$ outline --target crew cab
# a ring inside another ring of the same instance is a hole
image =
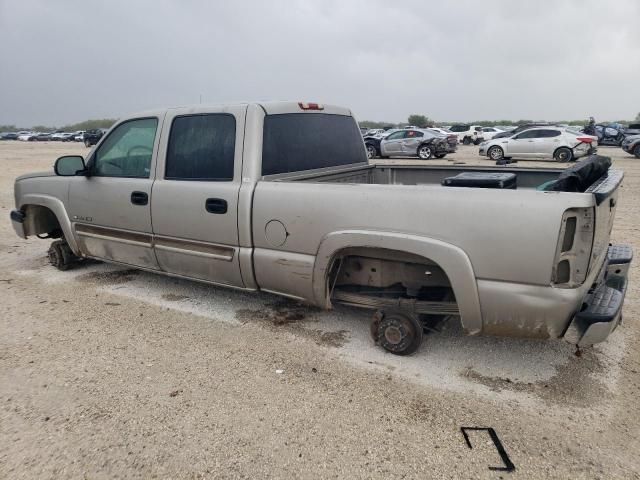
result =
[[[266,102],[163,109],[130,116],[117,122],[85,157],[70,155],[57,158],[52,171],[23,175],[15,181],[15,208],[9,216],[19,237],[54,238],[48,253],[51,264],[63,270],[92,258],[163,274],[249,291],[265,291],[328,309],[339,303],[375,310],[370,328],[375,341],[390,352],[407,355],[419,348],[424,329],[445,318],[459,319],[465,333],[548,338],[562,337],[581,346],[604,341],[619,323],[632,253],[629,247],[609,245],[623,172],[611,168],[608,159],[595,156],[566,170],[486,167],[405,165],[378,165],[368,162],[360,130],[349,109],[335,106],[292,102]]]

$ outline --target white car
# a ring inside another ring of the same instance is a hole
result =
[[[496,127],[483,127],[482,131],[482,135],[484,139],[485,140],[489,140],[493,139],[493,137],[499,133],[501,133],[505,131],[501,129]]]
[[[477,144],[481,143],[485,138],[482,131],[484,127],[478,125],[462,124],[458,124],[456,125],[452,125],[449,129],[458,136],[458,142],[463,144],[468,145],[472,143]]]
[[[17,139],[21,141],[30,141],[34,140],[37,134],[36,132],[31,132],[21,131],[23,132],[18,132],[18,135]]]
[[[77,142],[80,142],[84,140],[84,135],[85,131],[77,131],[73,133],[73,140]]]
[[[583,134],[569,128],[549,126],[526,129],[510,137],[503,137],[484,142],[480,145],[479,154],[483,156],[487,156],[491,159],[497,161],[510,158],[523,159],[547,159],[562,162],[567,162],[594,152],[597,145],[597,137]]]

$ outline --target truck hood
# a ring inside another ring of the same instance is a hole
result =
[[[55,176],[56,175],[54,171],[52,169],[48,171],[34,172],[21,175],[16,178],[16,181],[18,181],[30,178],[43,177]]]

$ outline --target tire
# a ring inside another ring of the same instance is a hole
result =
[[[65,240],[55,240],[51,245],[48,251],[48,258],[51,265],[62,271],[65,271],[72,267],[76,256],[71,251]]]
[[[444,153],[438,153],[440,154],[435,154],[434,157],[440,159],[445,157],[446,155],[446,153],[442,154]]]
[[[471,143],[471,139],[468,137],[464,137],[463,141],[461,142],[465,145],[470,145]]]
[[[418,147],[417,151],[417,155],[420,159],[425,160],[427,160],[431,158],[433,154],[433,150],[431,145],[427,144],[423,144]]]
[[[479,145],[484,140],[477,138],[473,141],[474,145]]]
[[[90,141],[88,140],[84,140],[84,143],[85,147],[90,147],[91,145]]]
[[[488,157],[494,161],[498,161],[504,159],[504,152],[502,148],[498,146],[491,146],[487,152]]]
[[[640,158],[640,143],[636,145],[633,151],[633,155],[634,154],[636,158]]]
[[[566,147],[561,147],[557,149],[556,150],[553,155],[554,160],[558,162],[569,162],[573,159],[573,155],[572,150]]]
[[[423,328],[418,318],[415,316],[399,310],[389,310],[382,313],[382,317],[377,323],[377,343],[391,353],[404,356],[416,352],[422,342],[423,336]]]
[[[370,144],[366,144],[367,158],[370,159],[374,159],[377,155],[377,151],[374,145]]]

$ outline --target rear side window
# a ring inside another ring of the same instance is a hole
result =
[[[348,116],[312,113],[266,115],[264,122],[264,131],[262,165],[262,175],[268,175],[307,170],[366,162],[367,158],[362,138],[355,120]]]
[[[449,129],[453,132],[464,132],[469,130],[471,126],[467,125],[454,125]]]
[[[406,135],[407,138],[423,137],[424,135],[424,133],[423,132],[413,131],[408,131]]]
[[[227,114],[206,114],[176,117],[172,124],[167,152],[165,178],[173,180],[226,181],[233,180],[236,123],[233,115]]]
[[[539,133],[538,138],[549,138],[556,137],[561,135],[561,131],[557,130],[540,130]]]
[[[539,138],[543,135],[540,134],[541,130],[529,130],[521,133],[514,138],[519,139]]]

